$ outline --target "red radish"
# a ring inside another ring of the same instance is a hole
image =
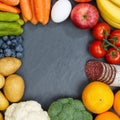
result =
[[[73,1],[80,2],[89,2],[93,0],[75,0]]]

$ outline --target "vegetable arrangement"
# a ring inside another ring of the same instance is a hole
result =
[[[40,119],[45,120],[68,120],[66,119],[75,120],[94,120],[119,120],[119,117],[116,115],[120,115],[120,106],[119,102],[120,96],[120,91],[114,94],[112,90],[108,85],[112,85],[116,86],[120,85],[118,78],[119,78],[119,67],[113,64],[120,64],[120,27],[118,14],[120,13],[119,1],[115,0],[105,0],[102,4],[102,0],[96,0],[97,7],[87,2],[93,1],[91,0],[73,0],[78,3],[72,9],[72,3],[68,0],[59,0],[52,6],[51,0],[0,0],[0,37],[1,35],[0,44],[0,55],[4,58],[0,58],[0,107],[0,111],[5,111],[5,120],[19,120],[24,118],[26,120],[30,119],[31,120],[35,119],[36,120]],[[50,19],[50,15],[53,22],[60,23],[64,21],[70,16],[71,21],[77,28],[82,29],[92,29],[92,34],[95,40],[89,45],[89,51],[92,56],[96,58],[101,58],[105,57],[106,61],[112,64],[101,63],[97,62],[95,67],[90,61],[89,66],[93,66],[88,69],[85,67],[88,78],[95,82],[93,82],[88,84],[85,88],[82,93],[82,100],[75,99],[71,98],[62,98],[55,101],[49,106],[48,113],[42,109],[40,104],[36,101],[21,101],[24,94],[25,86],[24,80],[21,76],[16,73],[22,64],[22,61],[17,58],[22,58],[23,47],[22,46],[22,39],[18,39],[14,40],[14,38],[20,36],[24,31],[22,27],[26,22],[30,22],[34,25],[40,23],[43,25],[47,25]],[[103,22],[99,21],[100,14],[105,21]],[[2,115],[0,112],[0,120],[4,120]],[[109,110],[113,107],[115,114]],[[109,8],[113,7],[112,12],[109,12]],[[108,3],[106,8],[103,4],[104,3]],[[114,30],[111,30],[111,26],[115,28]],[[105,10],[108,15],[102,12]],[[91,115],[95,113],[95,118]],[[14,48],[14,54],[12,53]],[[97,65],[100,64],[101,66]]]

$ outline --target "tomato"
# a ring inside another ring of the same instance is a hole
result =
[[[113,48],[110,48],[107,52],[105,57],[107,62],[111,64],[119,64],[120,62],[120,52]]]
[[[116,46],[119,47],[120,47],[120,30],[113,30],[110,35],[110,43],[111,41],[114,45],[114,42]]]
[[[74,0],[77,2],[89,2],[93,0],[91,0]]]
[[[107,37],[104,36],[106,35],[108,36],[109,35],[111,30],[109,25],[107,23],[103,22],[100,22],[98,23],[93,27],[92,34],[93,35],[95,39],[103,41],[102,40]]]
[[[102,46],[102,42],[100,41],[96,41],[98,40],[94,41],[90,44],[89,49],[90,54],[94,57],[97,58],[101,58],[105,56],[106,52],[103,48]]]

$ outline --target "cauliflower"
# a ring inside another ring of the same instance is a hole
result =
[[[5,113],[5,120],[50,120],[50,119],[47,112],[43,110],[41,106],[37,101],[31,100],[29,101],[28,101],[16,103],[11,104],[7,109]]]
[[[58,100],[53,102],[50,106],[48,110],[48,114],[49,114],[51,120],[93,120],[93,118],[91,114],[90,112],[89,114],[89,112],[85,110],[85,108],[83,104],[80,100],[69,98],[61,98],[63,99],[58,99]]]

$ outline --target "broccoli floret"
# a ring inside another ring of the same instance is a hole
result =
[[[82,102],[79,100],[71,98],[61,98],[63,99],[59,99],[51,104],[48,110],[48,113],[51,119],[52,120],[92,120],[93,118],[91,114],[90,112],[89,114],[88,110],[87,112]]]

